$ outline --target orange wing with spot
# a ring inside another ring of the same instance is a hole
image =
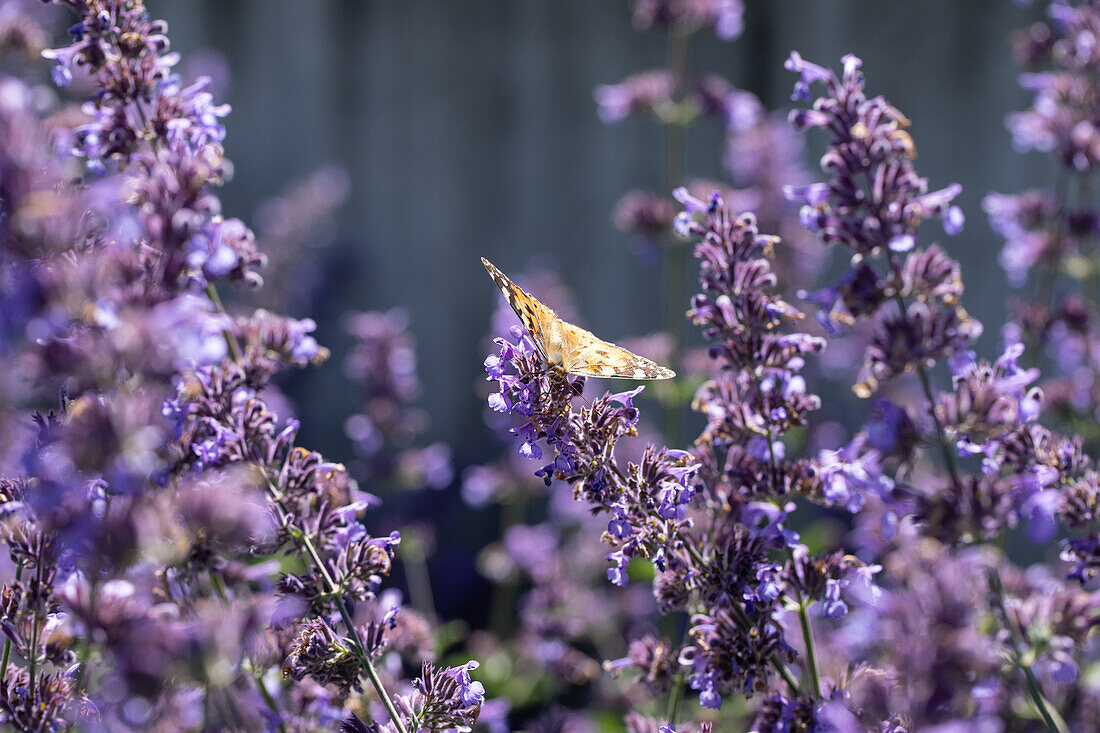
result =
[[[487,271],[534,341],[544,359],[547,359],[546,334],[551,324],[558,319],[555,312],[537,299],[516,285],[487,259],[482,256],[481,260]]]
[[[562,368],[565,372],[579,376],[636,379],[640,380],[667,379],[675,376],[675,372],[618,346],[600,339],[590,332],[558,318],[555,312],[515,284],[483,256],[482,262],[491,277],[534,340],[544,359],[548,359],[548,336],[557,326],[564,335],[564,348]]]
[[[563,367],[566,372],[579,376],[649,380],[667,379],[675,376],[675,372],[648,359],[616,345],[600,339],[590,332],[567,322],[562,322],[567,341],[567,352]]]

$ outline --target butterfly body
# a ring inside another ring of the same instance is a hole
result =
[[[550,368],[570,374],[581,376],[635,379],[641,380],[666,379],[676,375],[673,371],[609,342],[600,339],[590,332],[558,318],[555,312],[518,286],[486,259],[482,257],[482,262],[493,280],[518,316]]]

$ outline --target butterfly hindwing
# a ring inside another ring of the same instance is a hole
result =
[[[566,358],[562,368],[568,373],[580,376],[645,380],[666,379],[676,376],[673,371],[628,350],[598,338],[589,331],[562,321],[567,341]]]
[[[548,340],[551,333],[558,334],[553,340],[565,342],[554,347],[555,356],[561,350],[561,368],[567,373],[579,376],[649,380],[675,377],[674,372],[646,358],[598,338],[589,331],[559,319],[554,311],[520,288],[483,256],[482,262],[493,280],[532,337],[544,360],[550,361]]]
[[[557,319],[555,312],[515,284],[488,260],[483,257],[482,262],[489,274],[532,338],[545,360],[547,356],[544,341],[547,328]]]

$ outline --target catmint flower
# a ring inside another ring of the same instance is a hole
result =
[[[246,224],[224,215],[214,190],[230,169],[222,148],[228,107],[216,103],[206,79],[184,84],[174,73],[163,23],[150,19],[141,2],[61,2],[79,14],[70,46],[45,55],[59,63],[54,78],[66,84],[74,67],[82,66],[95,90],[77,130],[64,132],[64,116],[42,125],[43,99],[15,79],[0,79],[0,186],[4,191],[1,339],[14,377],[26,391],[5,415],[5,434],[18,435],[2,463],[0,536],[19,569],[0,593],[0,617],[13,648],[0,684],[0,720],[25,730],[91,725],[112,729],[177,727],[332,729],[374,660],[387,665],[399,655],[416,664],[431,654],[428,623],[414,612],[378,611],[380,584],[392,567],[399,534],[371,537],[358,515],[377,500],[359,489],[344,467],[296,444],[299,423],[278,415],[271,379],[279,369],[317,364],[329,355],[313,336],[317,323],[267,314],[227,315],[213,293],[214,280],[257,286],[263,259]],[[434,485],[450,480],[446,451],[434,445],[398,462],[398,469]],[[480,707],[481,691],[467,674],[462,687],[468,706]],[[74,179],[72,154],[84,163],[85,180]],[[301,558],[279,578],[281,555]],[[392,689],[401,690],[394,670],[379,667]],[[57,404],[48,414],[33,413],[22,405]],[[297,684],[272,684],[281,666]],[[7,5],[0,13],[0,30],[11,19]],[[8,430],[20,421],[32,429]]]
[[[965,215],[959,206],[951,206],[946,210],[943,220],[944,231],[950,236],[958,236],[962,231],[965,224]]]
[[[672,572],[662,573],[658,601],[673,608],[693,589],[707,611],[695,614],[690,632],[695,641],[680,655],[680,663],[693,669],[690,683],[704,706],[717,707],[726,693],[765,688],[771,663],[795,658],[774,615],[782,598],[822,600],[828,615],[839,617],[847,606],[839,596],[857,562],[835,556],[811,557],[786,522],[795,504],[778,502],[778,497],[791,492],[858,510],[862,500],[860,492],[834,493],[837,475],[805,459],[788,458],[783,436],[807,422],[807,415],[820,407],[820,399],[809,391],[801,372],[809,356],[824,349],[825,340],[796,330],[802,313],[779,296],[771,263],[777,239],[759,235],[752,215],[734,216],[717,192],[706,201],[681,190],[676,195],[686,208],[679,218],[680,230],[697,240],[702,292],[693,298],[690,314],[710,343],[708,352],[718,374],[698,390],[693,406],[708,415],[708,424],[696,444],[700,460],[701,496],[711,510],[733,514],[725,525],[700,539],[709,562],[678,588]],[[769,560],[768,551],[787,547],[796,560],[781,566]]]
[[[414,406],[421,389],[418,377],[414,343],[408,329],[408,316],[401,308],[387,312],[345,313],[346,330],[355,337],[356,343],[343,365],[345,374],[362,395],[363,409],[345,421],[345,432],[354,442],[361,459],[351,468],[361,480],[387,481],[408,489],[447,487],[453,477],[450,448],[442,443],[421,447],[408,447],[427,426],[426,415]],[[494,366],[487,359],[486,369]]]
[[[676,655],[673,647],[667,640],[659,639],[651,635],[646,635],[638,639],[632,640],[628,648],[628,656],[621,659],[604,662],[604,669],[616,676],[620,675],[624,669],[633,668],[641,675],[639,680],[655,697],[666,694],[671,685],[676,666]]]
[[[594,94],[601,120],[606,124],[614,124],[620,122],[630,116],[644,113],[655,114],[673,105],[672,96],[675,89],[675,79],[671,72],[661,71],[651,71],[634,75],[615,85],[601,85],[595,89]]]
[[[477,720],[483,704],[483,690],[481,683],[471,681],[468,673],[469,669],[476,668],[476,662],[452,668],[438,669],[433,664],[425,662],[421,669],[421,676],[413,681],[414,693],[400,699],[400,704],[424,727],[430,729],[466,729]]]
[[[808,100],[811,84],[820,83],[826,87],[827,95],[819,99],[812,110],[797,110],[791,113],[791,122],[797,128],[819,127],[838,132],[834,145],[823,159],[823,167],[834,176],[828,184],[829,200],[820,200],[821,187],[788,188],[788,196],[809,207],[802,216],[827,244],[844,244],[858,254],[871,255],[887,250],[905,253],[914,247],[917,228],[923,219],[950,217],[949,229],[957,228],[959,214],[951,209],[950,203],[962,189],[956,183],[934,192],[927,192],[927,180],[917,176],[912,164],[915,153],[912,139],[904,129],[908,124],[907,118],[881,98],[866,98],[860,60],[852,55],[844,57],[844,74],[839,79],[832,71],[805,61],[793,51],[785,66],[802,77],[796,86],[795,99]],[[856,182],[877,169],[883,171],[866,196],[862,196]]]
[[[635,27],[642,30],[655,26],[666,27],[670,33],[682,34],[694,32],[703,28],[713,27],[717,38],[728,41],[737,38],[743,30],[743,20],[744,6],[741,0],[635,0],[633,19]]]
[[[848,614],[848,607],[841,598],[841,589],[846,585],[846,581],[834,579],[829,579],[826,583],[825,599],[823,606],[823,611],[826,617],[834,619],[842,618]]]
[[[675,204],[667,198],[658,194],[639,190],[634,190],[624,195],[616,205],[612,215],[613,224],[622,232],[635,232],[644,237],[651,240],[668,231],[676,212]]]
[[[331,683],[343,690],[360,689],[361,662],[344,644],[337,634],[322,619],[313,619],[306,622],[302,627],[297,638],[291,646],[291,652],[283,667],[283,675],[297,680],[309,675],[323,683]]]
[[[700,442],[732,445],[727,461],[740,460],[740,471],[758,470],[759,475],[741,490],[782,493],[793,488],[812,492],[803,464],[783,461],[779,438],[793,428],[804,423],[806,414],[820,407],[820,398],[806,391],[800,373],[805,356],[825,348],[823,339],[796,332],[783,333],[780,326],[798,321],[802,314],[771,291],[776,281],[769,264],[775,239],[758,235],[752,216],[734,218],[717,195],[707,204],[681,190],[676,195],[685,203],[685,231],[700,240],[695,253],[701,261],[700,279],[705,291],[692,299],[691,317],[711,343],[708,354],[721,365],[720,377],[704,383],[695,396],[694,407],[708,416],[708,424]],[[767,436],[763,450],[754,449],[762,435]]]
[[[484,687],[480,682],[472,681],[469,672],[480,665],[477,661],[471,660],[465,664],[448,670],[459,686],[459,697],[463,704],[469,706],[479,704],[484,699]]]
[[[814,298],[829,310],[823,321],[836,331],[865,315],[873,317],[875,325],[855,390],[862,397],[870,396],[885,381],[964,351],[982,330],[958,303],[962,288],[957,266],[939,248],[916,249],[917,229],[925,218],[948,217],[947,230],[957,230],[960,216],[950,205],[961,189],[956,183],[932,193],[913,168],[914,144],[905,129],[909,120],[883,99],[866,97],[860,59],[846,55],[842,78],[792,53],[786,67],[801,74],[796,97],[808,98],[810,85],[821,83],[827,91],[810,109],[792,112],[791,121],[797,128],[820,127],[832,132],[832,141],[821,165],[831,176],[826,188],[788,188],[789,195],[804,202],[802,220],[823,242],[844,244],[856,255],[852,265],[836,287],[816,293]],[[889,262],[890,276],[882,276],[865,259],[880,258]]]
[[[818,722],[816,706],[813,700],[803,697],[788,699],[780,695],[771,695],[758,707],[751,729],[758,733],[777,731],[816,730],[822,727]]]

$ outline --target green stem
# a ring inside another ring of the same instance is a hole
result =
[[[229,599],[228,592],[223,579],[221,577],[216,571],[211,570],[209,574],[212,586],[221,601],[228,603]]]
[[[398,733],[408,733],[370,658],[349,610],[338,587],[307,533],[299,528],[295,527],[298,531],[291,534],[297,537],[300,550],[304,550],[315,568],[321,575],[327,592],[331,597],[347,629],[354,653],[363,665],[380,699],[387,711]],[[263,465],[257,462],[252,463],[262,476],[273,501],[278,511],[280,522],[288,526],[294,526],[289,520],[289,513],[283,502],[283,495],[274,482]],[[213,282],[209,282],[205,290],[218,311],[224,314],[225,310]],[[242,352],[235,336],[227,330],[225,336],[229,349],[235,360],[239,360]]]
[[[38,649],[40,628],[38,610],[36,609],[32,619],[32,626],[30,642],[28,652],[28,687],[33,697],[35,689]]]
[[[945,430],[935,411],[935,402],[930,380],[923,366],[918,365],[917,370],[925,395],[929,402],[929,412],[936,429],[938,439],[945,462],[955,490],[961,490],[961,482],[956,465]]]
[[[225,330],[223,334],[231,358],[236,363],[241,361],[242,354],[242,350],[235,334],[229,330]],[[208,296],[215,306],[219,313],[225,314],[227,313],[221,300],[215,285],[212,281],[207,283],[204,292]]]
[[[296,534],[301,549],[305,551],[314,566],[321,575],[327,592],[331,597],[349,634],[353,652],[360,660],[367,672],[369,678],[392,721],[398,733],[408,733],[367,652],[349,609],[340,593],[339,589],[309,536],[299,528]],[[281,522],[289,525],[288,517],[289,513],[283,503],[283,497],[263,466],[255,465],[263,476],[279,513]]]
[[[936,402],[930,379],[926,370],[922,364],[917,364],[916,369],[923,391],[928,403],[928,411],[935,428],[942,455],[953,485],[956,491],[961,491],[962,485],[952,450],[945,429],[936,412]],[[907,306],[901,294],[895,294],[894,299],[900,310],[900,316],[904,319],[907,315]],[[895,269],[892,264],[890,269]]]
[[[267,688],[261,675],[255,675],[254,677],[261,696],[264,700],[266,704],[278,720],[278,729],[280,733],[287,733],[286,725],[277,703]]]
[[[0,659],[0,678],[6,678],[10,657],[12,643],[10,637],[5,637],[5,640],[2,655],[2,659]],[[20,582],[24,566],[21,560],[16,565],[15,579],[16,583]]]
[[[1044,726],[1049,733],[1069,733],[1066,724],[1055,711],[1042,692],[1041,687],[1030,666],[1023,662],[1021,649],[1026,645],[1021,634],[1009,617],[1005,603],[1003,584],[997,569],[993,567],[987,571],[987,582],[997,610],[1005,627],[1009,632],[1011,639],[1011,647],[1015,665],[1023,674],[1026,688],[1042,719]]]
[[[406,577],[409,586],[410,596],[413,606],[425,614],[427,618],[434,619],[436,615],[430,576],[427,565],[425,548],[422,543],[417,543],[421,545],[412,552],[403,552]]]
[[[365,668],[372,683],[379,695],[386,709],[399,733],[407,733],[407,730],[401,721],[392,701],[386,692],[382,682],[376,671],[374,666],[368,661]]]
[[[673,75],[673,96],[674,118],[664,122],[664,196],[682,184],[684,176],[685,125],[683,120],[682,99],[685,92],[688,61],[688,34],[670,31],[667,38],[667,67]],[[686,302],[685,283],[685,259],[687,248],[670,237],[664,249],[665,270],[666,330],[672,338],[671,364],[677,365],[682,348]],[[683,441],[684,423],[679,397],[664,405],[665,436],[671,445],[678,445]]]
[[[43,617],[44,608],[40,601],[34,609],[30,642],[28,653],[28,688],[32,696],[36,693],[36,674],[38,670],[38,655],[42,632],[44,628]],[[34,560],[35,564],[32,582],[36,591],[44,586],[44,573],[46,550],[45,539],[38,546]]]
[[[83,635],[78,659],[79,663],[74,688],[78,693],[83,692],[83,686],[89,659],[91,654],[92,644],[92,634],[88,631]],[[95,581],[92,577],[89,581],[89,599],[88,618],[94,618],[94,613],[97,590]],[[4,663],[4,670],[6,666],[7,657],[5,652]]]
[[[808,604],[804,602],[801,592],[796,588],[796,599],[798,603],[800,620],[804,643],[806,649],[807,671],[810,681],[811,690],[815,699],[822,699],[812,628],[808,612]]]
[[[490,626],[500,639],[511,635],[513,615],[518,591],[518,578],[512,575],[502,581],[493,584],[490,617]],[[505,537],[510,529],[524,521],[526,502],[526,498],[505,501],[501,504],[501,530],[498,536]]]
[[[685,682],[683,675],[678,675],[676,680],[670,692],[667,719],[668,724],[674,726],[678,718],[680,705],[683,699],[684,686]]]

